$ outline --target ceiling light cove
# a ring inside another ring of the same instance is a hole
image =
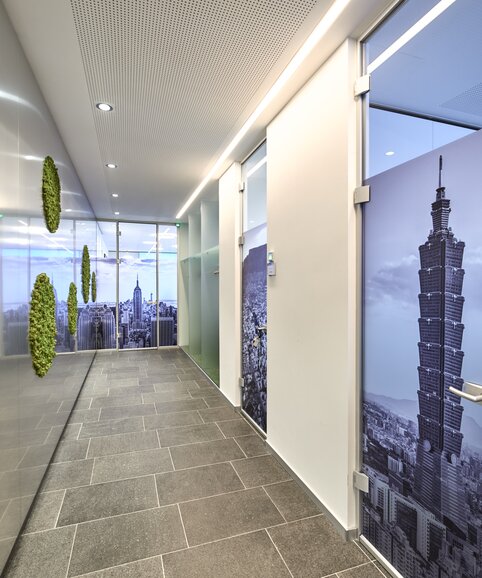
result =
[[[106,167],[112,169],[117,168],[117,164],[112,163],[108,163],[107,162]]]
[[[113,110],[113,106],[107,103],[106,103],[101,102],[96,104],[96,108],[104,112],[109,112]]]

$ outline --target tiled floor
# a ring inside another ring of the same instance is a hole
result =
[[[384,574],[356,543],[344,543],[317,507],[269,453],[267,445],[180,350],[98,354],[64,437],[55,456],[30,519],[6,574],[10,578],[61,578],[87,575],[93,578],[136,578],[140,577],[195,578],[381,578]]]

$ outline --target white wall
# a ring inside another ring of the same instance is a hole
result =
[[[353,85],[356,75],[356,42],[346,41],[270,124],[267,129],[268,221],[268,251],[274,251],[278,275],[268,279],[268,442],[336,518],[346,530],[356,526],[356,504],[351,475],[356,464],[357,417],[356,394],[356,214],[353,204],[353,192],[356,182],[357,105],[353,96]]]
[[[219,315],[220,337],[220,386],[222,391],[235,406],[240,406],[240,392],[238,384],[238,379],[240,375],[240,295],[241,291],[240,270],[240,250],[238,244],[238,238],[241,233],[241,203],[239,189],[239,184],[241,180],[241,167],[239,163],[234,163],[219,180],[219,244],[220,248],[219,261]]]

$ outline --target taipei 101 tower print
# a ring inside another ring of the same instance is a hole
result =
[[[463,389],[464,331],[471,376],[481,362],[474,360],[474,337],[482,332],[474,320],[475,258],[478,254],[472,246],[479,233],[469,226],[466,231],[470,244],[457,239],[449,223],[452,208],[443,181],[443,157],[438,156],[438,186],[431,204],[432,227],[424,243],[416,249],[417,243],[412,241],[426,217],[420,212],[431,170],[424,172],[436,155],[428,156],[373,177],[370,184],[379,196],[366,213],[366,257],[370,267],[365,266],[365,365],[376,370],[365,371],[363,410],[363,469],[369,479],[369,491],[363,497],[361,518],[364,537],[385,557],[404,578],[482,578],[482,423],[472,407],[464,407],[455,391]],[[411,186],[416,186],[403,200],[403,210],[393,214],[393,202]],[[457,208],[467,206],[462,187],[457,192]],[[457,209],[457,229],[465,225],[467,218]],[[398,379],[397,371],[408,366],[406,378]],[[464,308],[470,326],[468,335],[463,320]],[[392,252],[398,242],[400,247],[397,262]],[[424,175],[423,188],[418,181],[419,175]],[[380,238],[385,238],[386,244],[380,250]],[[464,290],[470,297],[465,304]],[[379,218],[388,215],[385,223]]]
[[[442,155],[439,159],[439,184],[431,212],[433,227],[426,242],[419,248],[421,268],[419,272],[420,288],[419,300],[420,310],[419,326],[420,340],[418,345],[420,362],[418,399],[419,405],[418,424],[419,436],[417,446],[414,495],[421,505],[432,511],[440,521],[465,535],[463,514],[464,504],[460,471],[460,459],[463,435],[460,430],[463,410],[459,397],[449,391],[449,386],[461,390],[463,385],[461,374],[463,358],[462,343],[464,327],[462,320],[464,300],[462,293],[464,274],[462,263],[465,244],[455,238],[449,225],[450,201],[445,195],[445,189],[442,185]]]

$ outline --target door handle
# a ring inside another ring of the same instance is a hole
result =
[[[259,326],[256,326],[256,330],[259,331],[265,332],[266,334],[267,330],[267,325],[263,325]]]
[[[451,386],[449,387],[449,391],[458,396],[462,398],[466,399],[475,403],[482,403],[482,385],[477,384],[469,382],[464,382],[464,390],[459,390]]]

